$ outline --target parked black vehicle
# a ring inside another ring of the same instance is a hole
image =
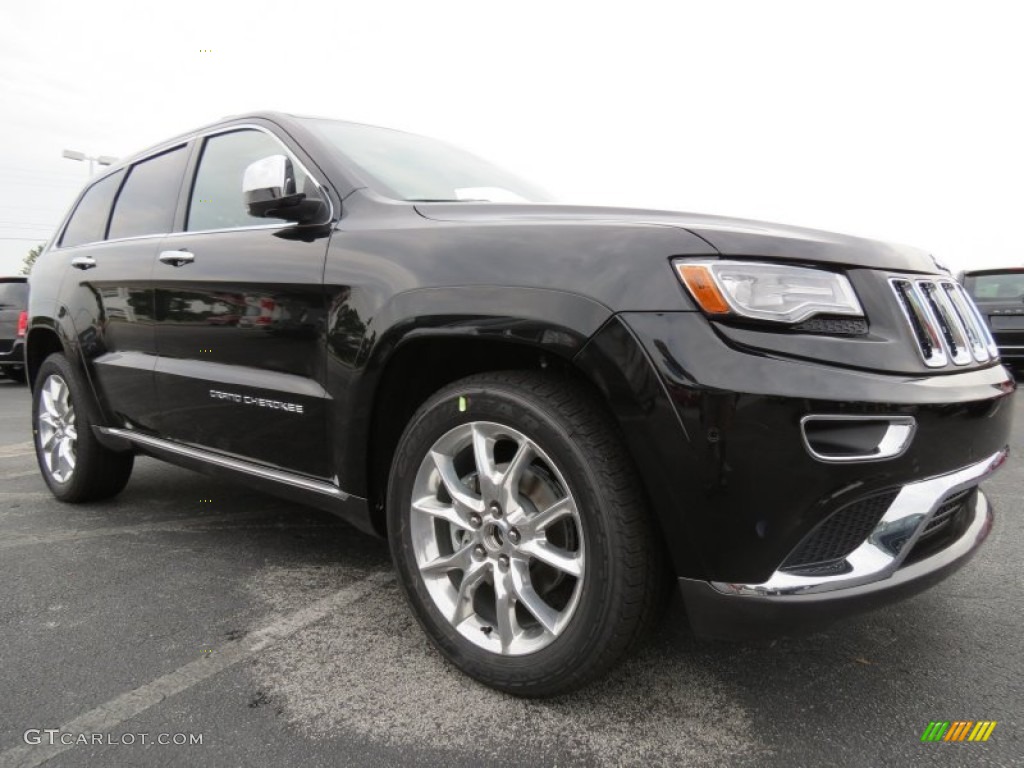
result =
[[[969,296],[922,252],[841,235],[711,216],[553,204],[535,187],[449,145],[396,131],[328,120],[262,113],[229,119],[171,140],[116,166],[89,184],[33,271],[27,354],[39,466],[55,496],[73,502],[110,496],[127,484],[135,452],[227,477],[336,512],[361,530],[388,538],[400,583],[427,635],[454,664],[489,685],[522,695],[554,695],[592,681],[634,645],[657,614],[667,573],[678,580],[694,630],[708,636],[787,631],[906,595],[940,580],[971,557],[991,529],[992,511],[978,484],[1005,461],[1014,384]]]
[[[1024,267],[970,271],[962,274],[961,280],[989,325],[1002,359],[1006,363],[1024,371]]]
[[[28,288],[27,277],[21,276],[0,277],[0,376],[5,376],[21,383],[25,382],[24,342],[27,329]]]

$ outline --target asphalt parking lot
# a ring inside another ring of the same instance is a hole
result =
[[[0,765],[95,766],[577,765],[738,766],[1021,765],[1024,705],[1022,623],[1024,612],[1024,397],[1017,398],[1013,461],[987,485],[999,518],[987,545],[972,563],[938,588],[889,609],[846,620],[826,632],[794,639],[734,644],[695,641],[677,601],[643,651],[597,686],[561,700],[530,702],[495,693],[460,675],[430,648],[391,580],[387,548],[332,517],[143,458],[125,492],[111,502],[69,507],[53,500],[37,473],[28,427],[29,391],[9,381],[0,381]],[[997,720],[988,744],[920,743],[920,735],[930,720]],[[24,743],[29,729],[108,734],[112,743],[54,747]],[[140,733],[155,741],[160,734],[201,735],[202,744],[142,744]]]

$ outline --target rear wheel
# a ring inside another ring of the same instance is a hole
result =
[[[662,570],[661,556],[632,465],[603,409],[588,391],[573,382],[539,374],[514,372],[481,375],[462,380],[433,396],[414,416],[399,443],[389,484],[388,518],[391,547],[403,589],[429,637],[454,664],[486,684],[518,695],[547,696],[571,691],[604,673],[635,642],[654,615]]]
[[[61,353],[49,355],[40,368],[33,391],[33,431],[37,460],[44,479],[55,496],[61,501],[80,502],[103,499],[117,494],[124,488],[131,474],[134,460],[133,453],[113,452],[100,444],[92,431],[92,426],[99,423],[95,409],[79,374]]]

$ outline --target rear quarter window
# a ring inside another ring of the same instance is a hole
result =
[[[117,197],[111,218],[108,235],[109,239],[168,233],[171,229],[187,158],[186,147],[182,146],[133,165]]]
[[[100,180],[88,189],[77,205],[64,231],[60,244],[63,248],[104,240],[107,225],[113,200],[123,177],[123,171],[119,171]]]

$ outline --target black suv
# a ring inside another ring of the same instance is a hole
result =
[[[24,344],[27,328],[28,288],[27,277],[21,276],[0,277],[0,374],[22,383],[26,380],[24,357]]]
[[[125,487],[137,452],[246,483],[337,513],[363,531],[388,538],[401,587],[429,637],[455,665],[490,685],[522,695],[553,695],[597,677],[634,645],[656,614],[670,573],[680,586],[693,627],[701,635],[744,635],[811,624],[916,591],[946,576],[969,558],[991,530],[992,509],[977,485],[1006,459],[1014,384],[968,294],[923,252],[804,229],[699,215],[553,204],[535,187],[451,146],[406,133],[337,121],[263,113],[233,118],[172,139],[120,164],[89,184],[33,270],[27,352],[39,468],[57,498],[74,502],[110,496]]]
[[[988,322],[1003,361],[1024,371],[1024,267],[970,271],[963,273],[960,279]]]

